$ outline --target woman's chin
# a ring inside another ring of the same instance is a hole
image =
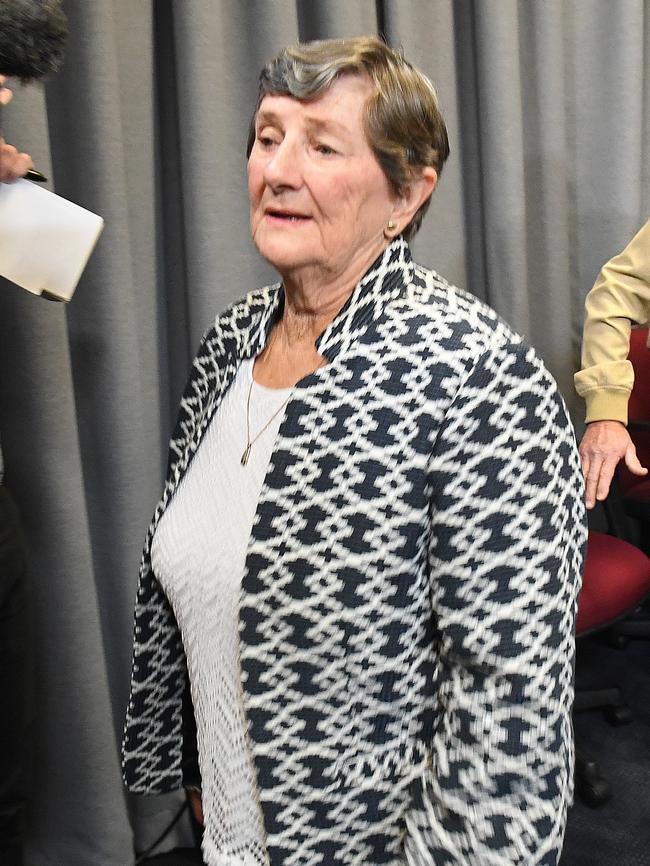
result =
[[[261,255],[282,274],[304,267],[312,266],[316,263],[313,258],[300,242],[299,238],[291,239],[275,239],[265,238],[259,242],[255,239],[256,246]]]

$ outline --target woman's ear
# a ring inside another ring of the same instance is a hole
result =
[[[386,232],[389,237],[397,236],[408,225],[419,208],[432,194],[436,186],[438,175],[435,169],[431,167],[424,167],[418,175],[413,177],[403,189],[400,195],[396,198],[389,225]]]

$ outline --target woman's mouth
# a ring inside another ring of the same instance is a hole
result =
[[[271,209],[266,211],[265,216],[271,220],[286,223],[291,223],[296,224],[303,223],[309,220],[311,218],[306,215],[294,212],[282,210]]]

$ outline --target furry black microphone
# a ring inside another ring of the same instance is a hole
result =
[[[19,78],[24,82],[39,78],[57,69],[62,62],[67,31],[67,21],[62,6],[62,0],[0,0],[0,74]]]

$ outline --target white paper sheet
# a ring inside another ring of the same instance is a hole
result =
[[[22,179],[10,184],[0,183],[0,274],[28,291],[39,295],[44,294],[66,302],[70,300],[105,222],[101,217],[31,182]]]

